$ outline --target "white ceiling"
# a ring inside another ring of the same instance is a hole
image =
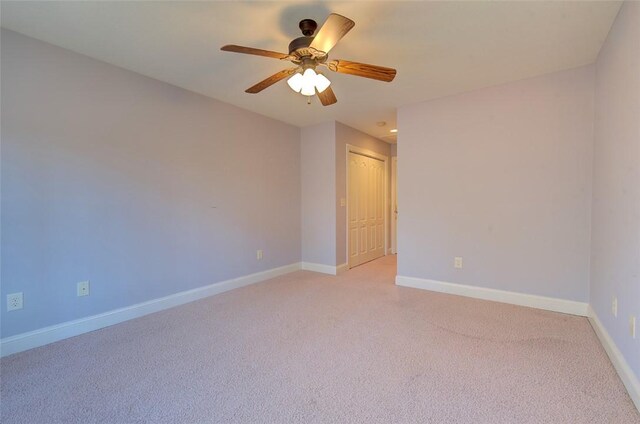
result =
[[[380,138],[396,125],[396,107],[403,105],[593,63],[622,2],[561,2],[557,1],[511,2],[232,2],[26,2],[1,1],[1,23],[4,27],[92,57],[298,126],[304,126],[335,119]],[[330,57],[395,67],[399,74],[391,84],[341,74],[327,73],[339,102],[335,105],[323,108],[316,99],[308,106],[304,97],[291,91],[283,81],[256,95],[244,93],[244,89],[289,65],[274,59],[222,52],[221,45],[234,44],[286,52],[290,40],[301,35],[297,25],[302,18],[312,18],[321,24],[331,11],[354,19],[356,26],[331,52]],[[385,128],[375,124],[386,120]]]

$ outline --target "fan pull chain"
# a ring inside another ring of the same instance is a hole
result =
[[[311,96],[308,96],[307,100],[307,104],[310,105],[311,103]]]

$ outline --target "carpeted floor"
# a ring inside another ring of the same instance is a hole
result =
[[[335,277],[302,271],[5,358],[1,362],[1,423],[487,423],[640,423],[640,418],[586,318],[393,286],[396,258],[388,256]]]

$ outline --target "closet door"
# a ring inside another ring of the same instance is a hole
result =
[[[351,152],[348,159],[349,165],[348,206],[349,268],[353,267],[380,257],[384,255],[385,238],[384,219],[384,197],[385,193],[384,186],[385,175],[384,162],[370,157]]]

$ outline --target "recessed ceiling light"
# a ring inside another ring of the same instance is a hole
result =
[[[399,131],[396,129],[391,129],[390,132],[392,133],[396,133]]]

